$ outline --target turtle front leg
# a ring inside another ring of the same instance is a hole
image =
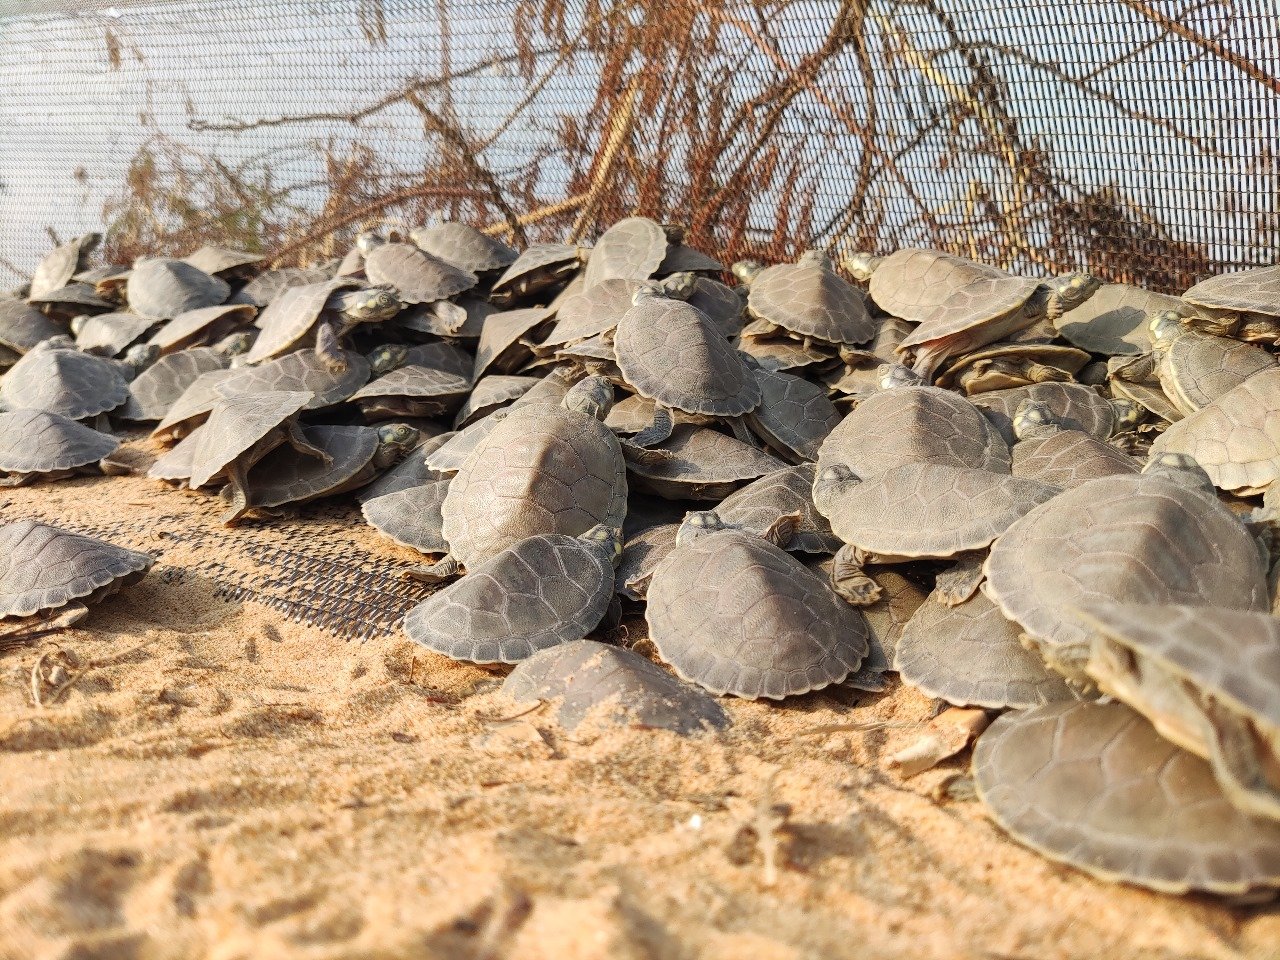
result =
[[[292,418],[285,423],[285,440],[294,450],[303,455],[322,459],[326,465],[331,465],[333,461],[332,456],[324,450],[310,443],[296,420]]]
[[[939,600],[949,607],[954,607],[970,599],[977,591],[983,579],[983,567],[987,551],[973,551],[958,555],[956,564],[938,574],[936,581],[936,589]]]
[[[466,309],[449,301],[436,301],[430,305],[430,312],[439,321],[440,327],[446,336],[452,336],[461,330],[467,319],[467,313]]]
[[[667,440],[672,434],[674,427],[674,421],[670,410],[660,405],[655,405],[653,418],[649,426],[631,438],[630,442],[634,447],[646,448],[654,446]]]
[[[345,373],[349,366],[340,341],[350,327],[344,326],[342,330],[337,329],[330,321],[322,321],[316,328],[316,353],[328,369],[335,374]]]
[[[835,556],[830,577],[832,589],[847,602],[854,606],[867,606],[876,602],[882,594],[882,589],[863,569],[867,555],[856,547],[847,544],[842,546]]]
[[[725,422],[729,425],[735,438],[747,445],[759,448],[760,443],[755,436],[748,428],[745,423],[744,417],[737,417],[725,418]]]
[[[221,495],[231,503],[228,509],[223,515],[221,521],[224,526],[231,527],[238,525],[249,512],[251,508],[247,483],[247,467],[240,459],[229,466],[229,477],[228,482]]]
[[[34,474],[28,473],[9,473],[0,477],[0,488],[14,488],[24,486],[30,484],[34,478]]]
[[[458,560],[451,555],[447,555],[433,564],[410,567],[403,571],[404,575],[412,579],[429,584],[441,584],[462,574],[462,568]]]

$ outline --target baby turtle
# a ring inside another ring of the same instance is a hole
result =
[[[351,396],[351,401],[358,405],[367,421],[375,421],[391,417],[435,417],[451,413],[461,404],[472,388],[470,378],[433,367],[411,364],[395,369],[362,387]]]
[[[1048,669],[1039,655],[1021,645],[1018,625],[1008,621],[981,591],[963,603],[950,607],[935,595],[920,606],[899,636],[892,664],[906,682],[929,695],[959,706],[977,706],[989,709],[1028,708],[1046,703],[1077,698],[1063,678]]]
[[[82,315],[71,319],[70,328],[79,350],[107,357],[116,357],[123,353],[156,325],[157,321],[131,313],[124,312],[93,315]]]
[[[538,382],[538,378],[525,376],[506,376],[497,374],[484,377],[473,386],[465,402],[456,415],[454,423],[455,429],[461,429],[518,399]]]
[[[194,490],[217,480],[226,480],[231,506],[221,520],[227,526],[235,525],[255,504],[251,501],[247,474],[256,463],[281,444],[287,443],[300,453],[322,459],[327,465],[333,461],[331,456],[308,441],[295,417],[311,398],[311,394],[298,391],[273,391],[224,398],[215,404],[206,423],[189,440],[192,448],[190,486]]]
[[[996,541],[985,563],[986,589],[1005,615],[1019,624],[1051,666],[1080,683],[1088,682],[1082,669],[1089,642],[1088,631],[1071,616],[1070,609],[1108,602],[1213,606],[1244,610],[1265,610],[1269,602],[1264,565],[1257,544],[1240,520],[1215,498],[1203,470],[1175,458],[1156,458],[1142,474],[1102,477],[1061,493],[1014,522]]]
[[[341,278],[288,288],[266,308],[256,321],[262,330],[247,357],[247,362],[253,364],[274,358],[312,342],[317,352],[336,373],[344,370],[346,361],[340,347],[342,336],[358,324],[379,322],[388,319],[401,309],[402,304],[396,295],[383,288],[365,288],[357,281]]]
[[[682,678],[718,695],[728,694],[748,699],[784,699],[840,683],[860,666],[868,650],[868,627],[862,615],[838,598],[821,579],[773,542],[790,534],[785,523],[772,528],[767,538],[725,526],[713,512],[690,514],[682,525],[676,546],[654,570],[647,594],[646,618],[650,636],[660,655]]]
[[[676,427],[669,440],[648,453],[629,444],[627,451],[627,467],[638,489],[671,500],[722,500],[743,484],[783,469],[787,465],[752,445],[708,428],[692,426]]]
[[[516,663],[550,647],[578,640],[597,627],[610,605],[614,586],[614,564],[620,551],[619,529],[601,523],[577,536],[549,533],[523,538],[473,568],[466,577],[439,591],[405,615],[404,632],[415,643],[454,659],[482,663]]]
[[[225,368],[228,359],[224,352],[210,347],[198,347],[163,356],[129,383],[129,397],[124,406],[115,411],[117,416],[133,421],[160,421],[177,400],[202,373]]]
[[[1190,312],[1190,308],[1177,298],[1122,284],[1104,284],[1085,302],[1065,311],[1054,322],[1054,326],[1063,337],[1080,349],[1105,356],[1137,355],[1148,352],[1150,346],[1147,331],[1148,318],[1155,313],[1173,310],[1183,313]]]
[[[638,601],[645,599],[653,571],[660,562],[674,549],[679,528],[679,523],[667,523],[647,527],[627,539],[616,572],[617,593],[628,599]]]
[[[632,308],[634,295],[643,285],[641,281],[617,278],[601,281],[565,299],[555,314],[557,324],[538,346],[539,351],[546,352],[549,348],[580,342],[613,331],[622,318]],[[697,288],[689,288],[692,277],[686,273],[659,284],[661,291],[671,299],[691,299],[691,295]]]
[[[44,410],[75,420],[86,419],[118,407],[128,399],[128,385],[117,363],[61,346],[59,340],[47,340],[23,356],[0,380],[0,399],[8,409]]]
[[[492,313],[486,320],[476,352],[472,374],[473,379],[477,380],[489,373],[513,373],[533,357],[532,344],[536,339],[538,330],[551,321],[555,311],[545,307],[526,308]]]
[[[753,317],[787,333],[807,346],[831,344],[861,344],[873,338],[877,325],[868,313],[863,294],[836,273],[828,257],[820,250],[808,250],[793,264],[781,264],[761,270],[750,283],[747,307]]]
[[[1269,369],[1256,374],[1199,411],[1168,427],[1152,444],[1152,454],[1170,453],[1194,457],[1218,488],[1244,496],[1254,495],[1270,489],[1280,475],[1280,369]]]
[[[1066,489],[1073,488],[1099,477],[1121,474],[1133,474],[1140,471],[1140,462],[1111,445],[1085,432],[1067,428],[1063,420],[1054,416],[1048,405],[1038,401],[1024,401],[1018,408],[1013,421],[1018,440],[1012,451],[1012,472],[1014,476],[1029,478]]]
[[[747,417],[747,423],[769,448],[788,460],[795,462],[816,461],[823,441],[843,418],[829,399],[825,389],[805,379],[778,372],[756,369],[753,373],[761,391],[761,402]]]
[[[1028,386],[982,393],[973,397],[973,402],[996,427],[1007,444],[1011,447],[1016,441],[1013,419],[1020,404],[1029,400],[1046,404],[1053,415],[1069,429],[1077,429],[1103,440],[1109,438],[1118,426],[1117,406],[1092,387],[1071,383],[1039,383]]]
[[[608,228],[599,238],[586,265],[584,276],[587,291],[604,280],[619,279],[646,281],[655,274],[665,258],[668,247],[668,236],[659,224],[645,217],[629,217],[618,221]]]
[[[708,417],[737,418],[755,409],[761,402],[761,388],[752,372],[705,315],[690,304],[662,297],[656,288],[646,287],[636,293],[634,304],[618,324],[614,342],[618,366],[624,378],[637,394],[655,401],[655,424],[631,440],[637,446],[651,446],[668,438],[673,426],[672,409]]]
[[[845,465],[834,463],[821,471],[813,489],[815,507],[831,522],[833,532],[845,543],[837,555],[831,585],[849,602],[860,606],[876,600],[881,588],[862,571],[864,563],[892,563],[918,559],[961,558],[986,548],[1017,519],[1059,494],[1059,489],[1036,481],[993,472],[933,463],[908,463],[862,479]],[[940,596],[953,605],[968,597],[977,586],[977,568],[972,582],[957,583]]]
[[[1062,313],[1088,300],[1100,286],[1100,280],[1082,272],[1049,282],[1021,278],[988,266],[934,250],[905,248],[883,259],[858,255],[850,266],[858,277],[870,279],[870,296],[883,311],[919,325],[900,345],[899,353],[910,360],[913,369],[928,381],[946,358],[966,354],[1045,319],[1056,320]]]
[[[1042,342],[1015,342],[1005,341],[986,346],[955,358],[945,364],[936,381],[939,386],[959,389],[968,395],[1047,382],[1070,382],[1092,359],[1087,352],[1072,347]]]
[[[1208,760],[1228,800],[1250,815],[1280,820],[1280,621],[1269,614],[1201,607],[1101,603],[1075,613],[1094,633],[1086,671],[1105,693],[1125,702],[1148,718],[1163,737]]]
[[[996,823],[1017,841],[1054,860],[1068,864],[1103,880],[1127,882],[1173,895],[1199,891],[1223,895],[1241,895],[1264,888],[1280,887],[1280,824],[1251,817],[1232,806],[1217,785],[1207,763],[1160,737],[1142,717],[1121,703],[1059,702],[998,717],[980,737],[974,749],[973,770],[978,794]]]
[[[495,282],[491,291],[491,301],[501,305],[508,305],[524,300],[541,291],[567,280],[577,272],[587,258],[588,251],[576,246],[557,244],[531,244]]]
[[[606,725],[669,730],[686,737],[729,727],[731,720],[720,705],[700,691],[681,682],[637,653],[584,638],[544,650],[519,663],[502,684],[502,691],[518,705],[538,701],[556,703],[555,717],[564,729],[571,732],[590,716]]]
[[[1228,273],[1202,281],[1183,293],[1183,299],[1200,316],[1188,321],[1213,333],[1236,336],[1243,340],[1274,343],[1280,333],[1280,265]]]
[[[519,253],[496,239],[466,224],[454,222],[444,222],[434,226],[416,228],[409,233],[413,244],[428,254],[450,264],[464,272],[479,275],[498,270],[504,270],[517,260]]]
[[[230,288],[224,280],[210,275],[184,261],[164,258],[138,260],[129,277],[126,290],[128,304],[134,313],[152,320],[168,320],[188,311],[225,303],[230,293]]]
[[[0,487],[15,487],[33,482],[61,479],[79,474],[101,472],[101,462],[120,448],[119,440],[65,417],[41,410],[19,410],[0,414]]]
[[[310,425],[301,429],[310,447],[328,454],[328,463],[309,452],[305,454],[286,444],[279,446],[260,460],[246,475],[254,507],[269,509],[289,504],[299,504],[352,491],[371,481],[380,472],[399,463],[418,442],[419,432],[406,424],[386,424],[378,428],[354,426]]]
[[[210,345],[223,340],[232,333],[243,328],[253,321],[258,311],[256,307],[248,304],[230,303],[188,311],[179,315],[156,331],[149,342],[159,347],[163,356],[189,347]]]
[[[366,521],[381,534],[393,541],[427,555],[442,556],[448,553],[449,547],[443,536],[443,505],[452,476],[431,471],[432,477],[417,485],[391,490],[365,500],[362,506],[362,513]]]
[[[23,520],[0,526],[0,618],[28,617],[53,611],[63,611],[74,604],[81,608],[96,603],[141,579],[155,562],[150,556],[32,520]]]
[[[255,305],[261,309],[267,306],[291,287],[323,282],[333,278],[333,272],[322,268],[295,268],[291,267],[264,271],[251,280],[239,291],[238,296],[243,303]]]
[[[833,554],[842,546],[841,541],[832,533],[829,522],[817,510],[812,501],[812,489],[815,478],[815,468],[811,463],[785,468],[762,477],[736,491],[721,501],[716,510],[720,518],[730,526],[763,536],[781,517],[796,515],[796,524],[785,547],[788,551],[824,554]]]
[[[579,535],[598,525],[619,529],[626,514],[627,486],[625,463],[619,442],[602,422],[612,398],[612,387],[600,378],[588,378],[573,386],[560,405],[530,404],[511,407],[466,458],[451,483],[443,508],[445,537],[451,548],[451,556],[437,566],[437,576],[453,575],[459,562],[469,570],[526,537],[542,534]]]
[[[50,319],[43,313],[21,300],[0,300],[0,351],[14,354],[9,360],[10,364],[45,340],[65,334],[66,328]]]
[[[100,243],[103,236],[99,233],[88,233],[56,247],[44,257],[33,273],[30,283],[29,299],[40,300],[70,284],[74,276],[84,270],[88,256]]]
[[[266,259],[261,255],[249,252],[206,244],[182,259],[187,263],[212,276],[217,276],[227,280],[244,280],[254,275],[257,271],[257,266]]]
[[[391,288],[404,304],[421,304],[447,300],[474,287],[478,280],[473,273],[462,269],[411,244],[391,242],[378,244],[365,251],[365,272],[371,284]]]

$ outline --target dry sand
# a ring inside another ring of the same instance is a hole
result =
[[[857,958],[1280,957],[1280,914],[1108,885],[1034,855],[1006,839],[972,800],[947,799],[941,785],[964,778],[967,754],[915,779],[902,780],[885,758],[912,739],[935,705],[896,684],[886,695],[825,692],[776,706],[731,701],[732,731],[694,741],[645,730],[565,734],[539,710],[521,717],[496,691],[499,675],[423,652],[395,634],[355,643],[287,620],[262,603],[221,599],[207,575],[211,540],[195,546],[162,538],[160,518],[212,530],[215,512],[192,494],[162,491],[143,479],[100,478],[3,492],[0,515],[90,524],[133,518],[156,523],[128,544],[164,553],[146,580],[96,609],[83,628],[1,656],[0,958],[170,958],[614,957],[621,958]],[[59,702],[39,710],[30,695],[32,667],[56,643],[90,668]],[[788,828],[776,834],[778,877],[770,887],[752,822],[772,802],[790,807]],[[350,536],[378,551],[376,536],[354,527]],[[285,528],[291,542],[304,543],[305,523]],[[833,729],[882,720],[880,730]]]

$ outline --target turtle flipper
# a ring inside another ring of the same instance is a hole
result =
[[[316,353],[332,373],[339,374],[346,372],[349,365],[342,348],[341,339],[344,331],[337,330],[331,322],[323,321],[316,327]]]
[[[228,500],[230,505],[227,511],[223,514],[221,521],[224,526],[230,527],[238,525],[250,511],[249,495],[246,483],[247,468],[238,460],[229,467],[229,480],[222,493],[222,497]]]
[[[333,458],[327,451],[315,446],[308,441],[296,420],[290,419],[285,425],[285,440],[294,450],[303,455],[321,458],[327,466],[332,464]]]
[[[439,584],[461,575],[462,571],[460,562],[450,554],[430,565],[422,565],[409,568],[404,571],[404,575],[418,581],[429,584]]]
[[[23,486],[29,484],[32,480],[34,475],[30,473],[11,473],[0,478],[0,488],[14,488]]]
[[[946,570],[938,574],[936,581],[937,598],[948,607],[954,607],[972,598],[977,591],[983,579],[983,566],[986,556],[986,551],[974,551],[959,555],[956,563]]]
[[[674,422],[670,411],[661,405],[655,405],[652,422],[643,430],[631,438],[630,442],[633,446],[643,448],[651,447],[663,442],[671,436],[674,428]]]
[[[431,305],[431,312],[437,319],[445,335],[453,335],[460,331],[468,318],[466,309],[449,301],[437,301]]]
[[[881,595],[882,589],[863,569],[865,558],[864,554],[856,548],[846,544],[840,548],[834,559],[830,580],[833,590],[847,602],[854,606],[867,606],[877,601]]]

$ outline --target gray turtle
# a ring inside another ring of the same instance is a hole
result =
[[[442,556],[448,553],[449,546],[443,535],[443,505],[452,476],[430,470],[430,478],[418,484],[396,489],[389,489],[365,500],[362,506],[362,513],[367,523],[390,540],[429,556]]]
[[[834,534],[827,519],[817,511],[812,499],[812,489],[815,479],[815,468],[811,463],[785,468],[762,477],[734,492],[720,502],[715,511],[726,524],[762,536],[782,517],[796,515],[797,522],[785,547],[788,551],[824,554],[835,554],[843,544]]]
[[[65,287],[72,282],[73,277],[84,269],[87,258],[103,239],[101,233],[88,233],[58,246],[41,260],[31,278],[29,296],[33,300],[39,300]]]
[[[625,543],[616,571],[617,590],[621,596],[637,601],[644,601],[654,568],[674,549],[679,529],[679,523],[667,523],[648,527],[628,538]]]
[[[584,276],[587,290],[608,279],[647,280],[657,272],[667,253],[668,237],[662,226],[645,217],[628,217],[610,226],[599,238],[586,265]]]
[[[508,306],[567,280],[575,274],[586,260],[588,251],[581,247],[559,244],[532,244],[519,256],[495,282],[491,290],[491,299],[497,304]]]
[[[386,424],[378,428],[355,426],[312,425],[302,427],[302,434],[312,448],[328,455],[329,461],[317,458],[312,451],[304,453],[286,444],[279,446],[256,463],[246,474],[251,499],[256,508],[274,508],[289,504],[299,504],[356,490],[385,470],[399,463],[418,442],[419,432],[407,424]]]
[[[429,366],[411,364],[394,369],[360,388],[350,398],[361,410],[367,421],[375,421],[391,417],[436,417],[451,413],[459,407],[472,388],[470,378]]]
[[[464,404],[455,417],[454,429],[461,429],[518,399],[539,382],[537,377],[521,376],[507,376],[494,374],[484,377],[473,386]]]
[[[474,567],[466,577],[441,590],[406,614],[403,627],[409,639],[433,651],[455,659],[481,663],[517,663],[544,649],[580,639],[597,627],[609,607],[614,587],[614,567],[621,547],[618,528],[598,524],[577,536],[555,533],[541,534],[521,539]]]
[[[496,239],[468,225],[454,222],[444,222],[434,226],[416,228],[409,233],[413,244],[427,253],[452,265],[465,272],[478,275],[497,270],[504,270],[517,260],[519,253]]]
[[[524,309],[508,310],[492,314],[487,318],[477,347],[472,375],[477,380],[489,373],[513,373],[533,357],[533,345],[537,338],[537,331],[552,320],[555,312],[550,308],[536,307]]]
[[[761,391],[761,403],[747,415],[747,423],[766,445],[785,459],[795,462],[816,461],[821,447],[826,438],[843,419],[829,399],[825,389],[805,379],[778,372],[757,369],[753,372]]]
[[[743,484],[782,469],[788,465],[754,446],[710,428],[680,425],[661,446],[648,451],[627,445],[627,468],[637,489],[671,500],[722,500]]]
[[[259,308],[265,308],[286,290],[292,287],[324,282],[334,277],[330,271],[320,268],[307,268],[287,267],[278,269],[264,271],[252,279],[237,293],[243,303],[255,305]]]
[[[747,306],[751,315],[775,328],[783,330],[806,344],[860,344],[872,339],[877,326],[868,313],[863,294],[836,273],[827,255],[817,250],[805,251],[795,264],[783,264],[762,269],[750,282]]]
[[[163,356],[129,383],[129,399],[114,414],[124,419],[136,421],[161,421],[174,404],[197,378],[210,371],[224,369],[228,362],[227,351],[210,347],[197,347]],[[235,349],[234,345],[228,344],[231,349]]]
[[[33,482],[61,479],[78,474],[100,472],[104,460],[112,455],[120,446],[119,440],[65,417],[42,410],[18,410],[0,414],[0,487],[20,486]]]
[[[421,304],[445,301],[474,287],[478,279],[473,273],[462,269],[411,244],[394,242],[376,244],[365,250],[364,272],[371,283],[393,289],[404,304]]]
[[[264,261],[264,256],[246,251],[205,244],[182,260],[207,274],[229,280],[243,280],[253,276],[257,271],[258,265]]]
[[[159,347],[162,356],[190,347],[210,345],[223,340],[234,332],[243,329],[255,319],[259,309],[251,304],[228,303],[184,312],[165,324],[151,337],[149,342]]]
[[[153,320],[169,320],[187,311],[222,304],[230,294],[230,288],[224,280],[210,275],[184,261],[164,258],[138,260],[129,276],[126,290],[127,302],[134,313]]]
[[[43,342],[23,356],[0,380],[0,398],[6,408],[44,410],[76,420],[86,419],[119,407],[128,397],[128,384],[118,365],[112,361],[67,348],[56,338]]]
[[[313,344],[317,352],[336,373],[345,369],[346,359],[341,351],[342,336],[355,326],[364,323],[378,323],[390,318],[401,309],[402,303],[394,293],[384,288],[362,286],[358,280],[338,279],[288,288],[265,309],[257,321],[262,331],[246,359],[251,364],[275,358],[298,347]]]
[[[1046,403],[1028,400],[1018,407],[1012,423],[1019,442],[1012,448],[1012,474],[1067,489],[1073,488],[1099,477],[1140,472],[1141,463],[1117,448],[1083,431],[1068,428],[1063,420],[1055,416]]]
[[[78,349],[106,357],[118,357],[156,325],[157,321],[128,312],[114,313],[76,316],[71,320],[70,327]]]
[[[66,328],[50,319],[43,313],[21,300],[0,300],[0,352],[9,358],[6,365],[10,366],[22,356],[45,340],[66,334]]]

